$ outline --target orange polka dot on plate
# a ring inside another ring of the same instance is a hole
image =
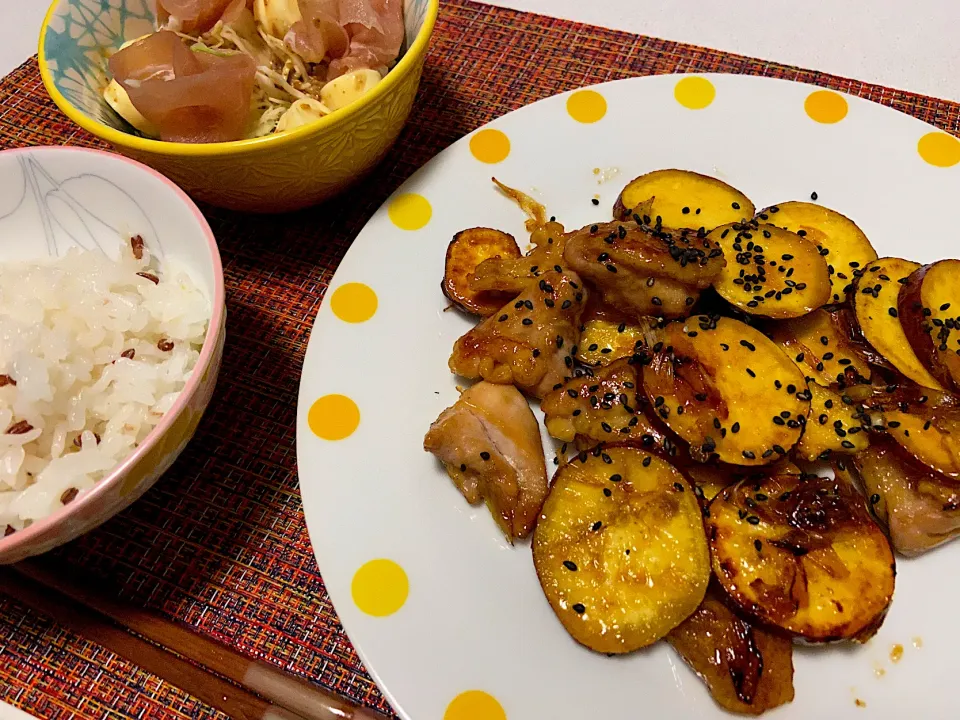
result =
[[[394,614],[404,606],[409,593],[409,581],[406,573],[400,565],[390,559],[374,559],[361,566],[354,575],[351,586],[351,592],[355,604],[362,612],[375,617],[384,617]]]
[[[330,301],[332,311],[337,318],[349,323],[362,323],[372,318],[378,309],[378,299],[376,293],[368,285],[361,283],[348,283],[341,286],[334,291]]]
[[[952,167],[960,162],[960,140],[953,136],[942,132],[931,132],[921,137],[918,143],[918,152],[927,163],[939,167]]]
[[[848,112],[848,104],[846,99],[838,93],[827,90],[819,90],[811,93],[805,100],[804,107],[806,114],[816,122],[824,124],[834,124],[844,119]]]
[[[472,136],[469,143],[471,152],[476,159],[484,163],[493,164],[501,162],[507,158],[511,149],[510,141],[507,135],[500,130],[492,129],[485,129],[479,131]]]
[[[451,701],[444,714],[443,720],[506,720],[507,716],[502,706],[494,697],[487,693],[479,690],[470,690],[460,694]]]
[[[566,105],[569,115],[578,122],[588,124],[597,122],[605,116],[607,111],[607,103],[602,94],[592,90],[580,90],[569,96]]]
[[[428,224],[432,216],[432,208],[428,200],[421,195],[412,193],[398,195],[388,206],[388,213],[391,220],[398,228],[409,231],[419,230]]]
[[[716,95],[716,90],[711,80],[698,76],[688,76],[678,81],[674,91],[675,99],[684,107],[696,110],[705,108],[712,103]]]
[[[332,441],[342,440],[353,434],[359,426],[360,420],[360,410],[354,401],[346,396],[338,394],[331,394],[322,397],[315,401],[308,411],[308,424],[312,432],[321,439]]]

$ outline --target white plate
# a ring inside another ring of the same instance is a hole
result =
[[[682,106],[678,97],[694,104],[711,96],[705,81],[666,75],[618,81],[593,88],[607,101],[604,118],[589,124],[572,119],[568,94],[547,99],[495,120],[490,126],[510,137],[510,156],[496,164],[480,162],[471,152],[471,137],[459,141],[420,170],[375,215],[341,263],[316,322],[307,353],[299,398],[298,449],[301,487],[308,526],[324,581],[353,644],[399,714],[408,720],[546,720],[723,717],[700,682],[664,644],[617,660],[591,653],[570,639],[552,614],[536,580],[528,544],[508,547],[485,508],[470,508],[421,443],[428,426],[458,395],[446,363],[454,341],[472,326],[469,319],[451,310],[439,289],[446,247],[455,231],[478,225],[497,227],[524,238],[522,213],[492,187],[491,175],[540,199],[570,229],[606,218],[623,184],[648,170],[677,167],[714,175],[740,188],[760,207],[817,193],[820,202],[855,219],[880,252],[924,262],[960,253],[953,227],[960,190],[960,165],[940,167],[960,159],[960,145],[940,136],[920,141],[935,129],[908,116],[858,98],[816,93],[818,88],[785,81],[730,75],[707,75],[716,97],[701,110]],[[915,560],[901,560],[893,608],[878,636],[864,647],[797,648],[794,703],[769,715],[776,718],[943,718],[955,716],[952,686],[960,629],[952,620],[960,593],[955,567],[960,558],[960,544]],[[314,403],[330,394],[348,396],[359,410],[359,427],[343,440],[326,440],[311,431],[310,412],[329,425],[344,420],[336,406]],[[401,229],[392,221],[418,215],[408,194],[422,195],[433,209],[428,223],[419,230]],[[377,295],[377,312],[365,322],[344,322],[334,311],[363,314],[364,294],[349,295],[362,282]],[[376,595],[383,613],[399,603],[397,565],[408,580],[409,593],[396,613],[376,617],[358,608]],[[899,664],[889,658],[894,644],[905,647]],[[595,169],[620,171],[606,183]]]

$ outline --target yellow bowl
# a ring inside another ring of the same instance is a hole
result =
[[[151,0],[112,0],[54,0],[41,29],[38,60],[44,85],[57,106],[80,127],[111,144],[120,153],[151,166],[177,183],[196,199],[227,209],[267,213],[285,212],[313,205],[340,193],[373,168],[395,142],[410,113],[419,86],[423,64],[438,12],[439,0],[405,0],[406,50],[399,61],[382,82],[353,104],[311,124],[287,132],[254,139],[212,144],[191,144],[158,141],[141,136],[109,107],[100,94],[108,79],[106,64],[110,53],[127,40],[141,36],[155,28]]]

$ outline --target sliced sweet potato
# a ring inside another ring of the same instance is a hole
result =
[[[886,429],[886,433],[911,456],[925,466],[947,477],[960,481],[960,413],[953,411],[930,412],[914,406],[907,411],[889,410],[882,413],[882,422]]]
[[[796,452],[800,458],[811,462],[818,459],[827,459],[832,453],[849,454],[858,452],[868,447],[870,443],[869,434],[864,428],[860,413],[856,406],[843,402],[841,393],[829,388],[823,387],[814,382],[809,382],[807,386],[811,394],[811,412]]]
[[[860,494],[845,481],[808,475],[779,475],[758,481],[746,480],[726,489],[711,502],[706,520],[715,575],[738,608],[768,624],[815,642],[848,639],[864,641],[880,627],[893,595],[895,571],[894,557],[886,536],[872,518]]]
[[[659,337],[657,319],[650,317],[643,317],[638,320],[617,322],[609,320],[595,318],[584,321],[580,344],[578,345],[576,357],[580,362],[592,367],[603,367],[619,359],[632,356],[638,349],[654,345]]]
[[[798,317],[806,314],[826,303],[831,295],[827,263],[815,247],[796,234],[773,226],[764,226],[752,221],[748,223],[735,223],[720,226],[709,233],[708,239],[719,244],[727,261],[726,266],[714,281],[714,287],[725,300],[746,313],[779,319]]]
[[[444,274],[441,288],[446,297],[464,311],[484,317],[491,315],[516,295],[508,292],[476,290],[473,274],[482,262],[491,258],[510,260],[519,258],[521,253],[513,236],[498,230],[486,228],[472,228],[456,234],[447,249]]]
[[[693,484],[696,492],[705,508],[713,498],[729,485],[736,482],[728,468],[724,468],[714,465],[695,464],[684,468],[685,473]]]
[[[933,472],[906,456],[890,440],[880,440],[854,457],[852,464],[868,498],[869,505],[876,517],[886,526],[895,550],[905,555],[914,556],[941,545],[960,534],[960,486]]]
[[[960,260],[943,260],[914,271],[899,290],[898,305],[900,321],[908,341],[927,370],[946,388],[955,392],[960,392]]]
[[[533,536],[533,560],[543,591],[561,623],[575,640],[600,653],[626,653],[652,644],[675,628],[697,608],[704,596],[710,577],[710,562],[700,511],[695,495],[685,477],[665,460],[637,448],[609,447],[599,456],[588,455],[583,462],[576,460],[558,470]]]
[[[757,465],[772,464],[783,458],[799,439],[810,408],[809,395],[803,374],[782,351],[760,332],[736,320],[725,318],[714,320],[707,316],[696,316],[665,326],[663,344],[643,372],[644,390],[655,411],[674,432],[691,445],[691,454],[704,460],[715,454],[724,462],[739,465]]]
[[[754,212],[754,205],[745,195],[731,186],[717,179],[686,170],[667,169],[650,172],[631,181],[620,194],[614,208],[614,217],[624,220],[632,219],[638,208],[642,207],[643,213],[649,215],[648,225],[658,224],[664,227],[700,229],[710,230],[724,224],[751,218]]]
[[[667,635],[666,640],[704,682],[716,702],[727,711],[749,715],[760,715],[766,711],[790,702],[794,699],[792,642],[790,638],[759,627],[740,617],[728,607],[726,595],[714,580],[702,603],[692,615]]]
[[[837,212],[813,203],[791,201],[763,209],[757,216],[757,220],[780,227],[800,235],[817,247],[827,261],[831,285],[831,303],[842,303],[851,291],[856,271],[877,258],[877,253],[864,233],[852,220]]]
[[[864,337],[877,352],[885,358],[904,376],[925,387],[942,390],[942,386],[923,365],[908,340],[898,314],[898,299],[902,282],[921,267],[916,263],[898,258],[886,257],[869,263],[854,283],[853,302],[856,320]]]
[[[708,505],[723,489],[742,480],[756,480],[774,474],[801,474],[801,469],[789,460],[783,460],[772,465],[759,468],[747,468],[722,464],[715,465],[693,464],[683,465],[683,471],[694,485],[700,500]]]
[[[860,378],[869,380],[872,374],[870,365],[859,346],[842,331],[839,313],[818,309],[806,316],[772,324],[769,330],[771,338],[795,361],[806,376],[811,377],[820,385],[829,386],[844,381],[846,372],[852,368]]]

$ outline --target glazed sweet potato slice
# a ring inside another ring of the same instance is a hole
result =
[[[878,257],[868,238],[854,222],[840,213],[812,203],[793,201],[765,208],[756,216],[758,221],[776,226],[801,235],[818,249],[827,261],[831,285],[830,303],[840,303],[844,301],[852,289],[856,272]]]
[[[906,410],[886,410],[880,418],[874,417],[874,423],[879,419],[886,430],[886,434],[896,442],[905,452],[930,469],[955,480],[960,480],[960,412],[955,410],[929,411],[917,405]]]
[[[783,458],[799,440],[810,409],[809,395],[803,374],[781,350],[757,330],[733,319],[697,316],[667,325],[663,344],[643,373],[644,392],[655,411],[674,432],[691,445],[691,453],[703,461],[715,454],[722,461],[737,465],[758,465],[771,464]]]
[[[626,653],[652,644],[675,628],[701,604],[710,578],[710,560],[699,506],[686,478],[667,461],[637,448],[609,447],[598,458],[589,454],[583,462],[576,460],[558,470],[534,532],[533,559],[543,591],[562,625],[575,640],[597,652]]]
[[[479,290],[475,288],[474,274],[481,262],[493,258],[512,260],[520,258],[521,253],[513,236],[498,230],[487,228],[473,228],[457,233],[449,245],[446,254],[444,275],[441,287],[444,294],[451,302],[466,312],[484,317],[491,315],[516,295],[510,292]]]
[[[702,603],[692,615],[667,635],[666,640],[705,683],[715,701],[724,709],[739,714],[758,715],[792,701],[794,697],[792,642],[790,638],[755,625],[733,612],[722,589],[713,580]]]
[[[719,244],[728,262],[714,282],[714,287],[723,298],[740,310],[749,314],[779,319],[803,316],[826,303],[831,295],[827,263],[815,247],[796,234],[773,226],[764,226],[752,221],[748,223],[735,223],[721,226],[713,230],[707,237]]]
[[[900,321],[908,341],[927,370],[946,388],[955,392],[960,392],[960,260],[944,260],[922,267],[911,274],[899,290],[898,305]]]
[[[869,263],[854,283],[853,304],[856,320],[866,341],[902,374],[920,385],[939,390],[944,388],[924,366],[911,346],[899,318],[898,303],[901,285],[921,266],[916,263],[898,258],[886,257]]]
[[[868,498],[870,507],[877,518],[887,527],[890,538],[896,551],[907,556],[914,556],[939,546],[960,534],[960,484],[951,481],[907,457],[888,439],[872,443],[870,448],[856,455],[852,464]],[[843,470],[851,466],[848,462]]]
[[[655,224],[659,216],[662,227],[700,229],[709,230],[724,224],[751,218],[754,212],[754,205],[744,194],[720,180],[693,172],[683,170],[669,169],[650,172],[631,181],[620,194],[614,208],[614,217],[623,220],[632,219],[638,208],[650,217],[646,224]]]
[[[766,623],[814,642],[847,639],[864,641],[878,630],[893,596],[895,571],[894,557],[886,536],[872,518],[863,499],[853,487],[841,480],[805,475],[780,475],[757,481],[745,480],[723,491],[710,505],[707,526],[715,575],[740,610]]]
[[[860,347],[843,332],[839,311],[830,312],[821,308],[803,317],[770,324],[769,332],[771,339],[781,347],[797,364],[805,375],[813,378],[819,385],[828,386],[844,381],[847,372],[851,368],[861,378],[868,380],[872,377],[871,367]]]
[[[834,453],[843,454],[857,453],[870,445],[870,435],[863,426],[862,416],[857,406],[844,402],[842,394],[834,389],[823,387],[814,382],[809,382],[807,386],[811,394],[811,411],[800,442],[795,451],[800,458],[807,461],[824,460]]]
[[[600,443],[609,443],[624,439],[640,438],[646,431],[646,425],[638,415],[638,369],[627,358],[595,371],[594,376],[583,376],[570,379],[560,388],[547,394],[542,400],[541,407],[545,415],[545,427],[552,437],[566,443],[576,441],[579,449],[589,449]]]
[[[673,318],[687,315],[699,296],[700,291],[709,287],[723,267],[724,259],[720,249],[701,234],[688,231],[674,231],[637,225],[631,221],[590,225],[570,234],[566,240],[564,262],[593,285],[604,302],[635,318],[650,316]]]

